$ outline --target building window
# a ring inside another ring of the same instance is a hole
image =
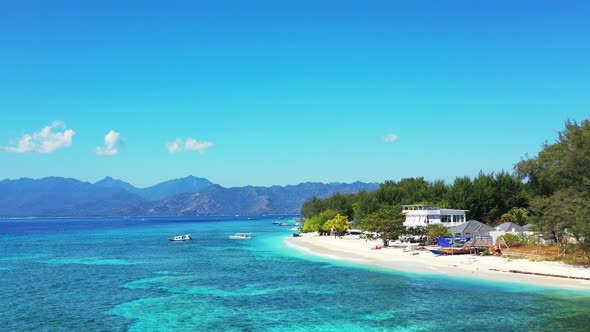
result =
[[[451,216],[449,215],[441,215],[441,221],[442,223],[446,223],[451,222]]]
[[[453,221],[456,223],[463,223],[465,220],[465,216],[463,215],[454,215],[453,217]]]

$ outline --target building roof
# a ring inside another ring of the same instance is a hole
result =
[[[495,227],[498,231],[498,229],[502,231],[509,232],[522,232],[526,231],[525,229],[517,224],[510,222],[505,222]]]
[[[469,210],[443,208],[432,205],[427,205],[415,204],[413,205],[402,205],[402,212],[408,214],[406,213],[423,214],[439,214],[443,211],[451,213],[459,213],[469,211]]]
[[[535,225],[533,224],[528,224],[521,227],[527,231],[530,231],[532,227],[533,228]]]
[[[469,220],[469,221],[454,227],[450,228],[449,231],[454,234],[474,234],[474,233],[491,231],[494,229],[493,228],[476,220]]]
[[[435,209],[433,210],[441,209],[437,206],[431,205],[415,204],[412,204],[410,205],[402,205],[402,209],[405,210],[428,210]]]

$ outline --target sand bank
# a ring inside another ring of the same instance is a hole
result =
[[[370,249],[381,241],[369,241],[362,239],[353,239],[325,237],[309,234],[302,234],[302,236],[289,238],[285,240],[288,245],[303,252],[332,259],[399,271],[432,274],[442,274],[454,276],[549,286],[564,288],[582,288],[590,291],[590,280],[581,280],[590,278],[590,268],[586,267],[572,266],[557,262],[539,261],[531,261],[524,259],[512,259],[504,257],[463,255],[445,256],[437,256],[425,250],[415,250],[409,251],[399,248],[386,248],[379,250]],[[555,276],[541,276],[537,274],[553,275]]]

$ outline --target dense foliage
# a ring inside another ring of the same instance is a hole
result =
[[[512,247],[516,247],[522,245],[520,238],[516,235],[514,234],[506,233],[496,239],[496,244],[501,246],[505,246],[509,248]]]
[[[349,229],[348,220],[347,216],[342,216],[342,215],[338,213],[335,217],[329,220],[325,223],[324,228],[329,230],[334,233],[334,236],[339,236],[345,231]]]
[[[374,233],[383,240],[383,245],[387,246],[389,240],[394,240],[406,232],[403,226],[404,217],[399,206],[384,206],[378,210],[364,217],[361,224],[361,227],[366,230]]]
[[[590,120],[586,119],[581,122],[567,121],[564,130],[558,133],[558,138],[554,144],[545,143],[537,157],[523,159],[515,165],[515,173],[503,171],[489,174],[480,173],[476,178],[458,177],[450,184],[440,181],[429,182],[422,178],[408,178],[397,181],[385,181],[376,191],[353,194],[338,194],[323,200],[315,198],[303,204],[302,214],[311,221],[324,211],[331,210],[333,215],[337,213],[348,217],[353,225],[381,234],[384,238],[393,239],[401,233],[400,205],[413,204],[430,204],[444,208],[467,209],[467,219],[476,219],[493,226],[506,221],[523,225],[530,222],[547,238],[556,242],[562,253],[572,247],[583,250],[590,264]],[[433,234],[443,230],[431,230]]]
[[[449,236],[451,235],[447,227],[437,224],[431,224],[426,227],[426,233],[433,241],[439,237]]]
[[[520,161],[515,168],[518,175],[527,182],[526,188],[531,194],[530,204],[532,216],[531,220],[547,237],[557,242],[559,248],[564,254],[571,242],[570,237],[575,239],[574,247],[583,250],[590,264],[590,120],[586,119],[579,123],[572,121],[566,122],[565,129],[558,133],[558,140],[553,144],[546,144],[536,158],[531,158]]]
[[[338,214],[337,212],[331,209],[327,209],[318,213],[310,218],[306,220],[303,226],[303,232],[309,232],[313,231],[326,232],[330,230],[330,229],[326,227],[326,223],[330,220],[336,217]]]
[[[395,206],[413,204],[429,204],[452,208],[469,210],[467,217],[471,219],[478,219],[493,224],[500,224],[502,215],[508,212],[515,207],[526,207],[528,204],[523,183],[515,176],[503,171],[488,175],[481,173],[473,180],[467,177],[457,178],[450,186],[441,181],[428,182],[423,178],[411,178],[403,179],[398,182],[392,181],[386,181],[376,190],[372,192],[361,192],[357,194],[337,194],[329,198],[322,200],[315,198],[303,204],[302,213],[305,218],[309,218],[323,211],[330,209],[347,216],[352,220],[360,221],[385,206]]]
[[[527,209],[519,207],[516,207],[511,209],[506,213],[502,215],[502,222],[512,222],[517,224],[521,226],[523,226],[527,224],[529,220],[529,213]]]

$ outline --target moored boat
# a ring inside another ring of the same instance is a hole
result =
[[[445,255],[445,253],[444,252],[439,249],[441,248],[435,247],[430,247],[432,248],[427,248],[431,253],[437,256],[441,255]]]
[[[192,240],[190,234],[186,234],[184,235],[175,236],[171,238],[169,238],[169,241],[185,241]]]
[[[435,255],[453,255],[468,254],[472,253],[470,248],[460,247],[427,247],[427,249]]]
[[[447,248],[443,247],[439,249],[441,250],[444,254],[449,255],[469,254],[471,252],[470,248],[454,247],[449,247]]]
[[[235,233],[234,235],[230,235],[229,238],[229,239],[238,240],[250,240],[251,238],[251,233]]]

